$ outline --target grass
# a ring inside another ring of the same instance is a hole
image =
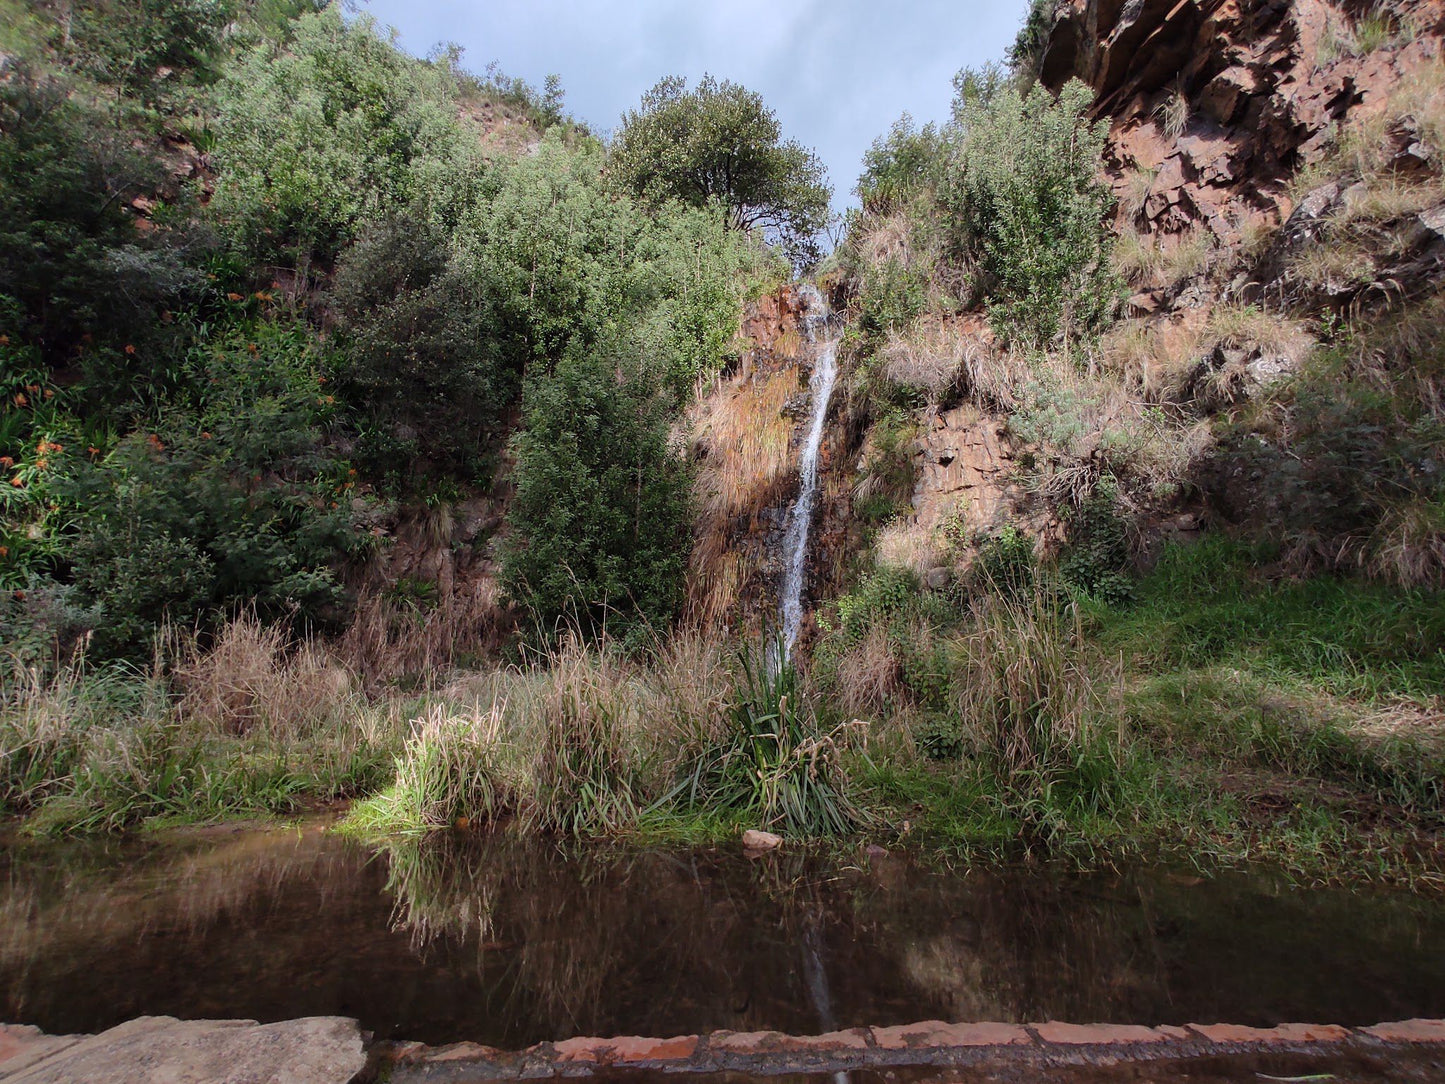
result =
[[[1334,576],[1283,578],[1267,552],[1214,538],[1167,550],[1127,603],[1104,605],[1069,593],[1044,570],[1004,592],[977,576],[933,593],[903,573],[882,577],[820,625],[826,630],[804,672],[769,665],[762,651],[734,655],[714,639],[682,633],[635,654],[570,640],[514,666],[455,676],[404,715],[402,701],[365,699],[355,682],[311,696],[307,683],[338,668],[333,658],[241,617],[204,652],[189,644],[168,672],[72,669],[11,677],[0,705],[4,807],[38,833],[115,830],[149,822],[255,816],[344,796],[357,797],[345,828],[368,837],[404,837],[456,825],[509,820],[532,835],[693,843],[734,837],[742,827],[767,827],[802,839],[869,837],[988,860],[1050,854],[1089,863],[1165,853],[1224,863],[1267,858],[1307,877],[1428,882],[1439,875],[1445,815],[1445,609],[1438,594]]]
[[[50,673],[16,668],[0,684],[0,810],[27,817],[28,829],[37,832],[113,831],[155,819],[198,821],[289,812],[305,802],[329,801],[368,791],[380,783],[394,740],[394,705],[371,705],[359,696],[343,671],[308,645],[291,645],[283,634],[242,615],[223,630],[212,647],[203,651],[187,638],[171,635],[169,652],[150,671],[122,666],[91,668],[81,659]]]

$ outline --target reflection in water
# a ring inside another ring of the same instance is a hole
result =
[[[730,852],[564,846],[508,833],[397,842],[376,851],[308,828],[301,832],[239,833],[163,844],[27,845],[0,856],[0,1019],[37,1024],[51,1031],[91,1031],[143,1013],[270,1020],[310,1014],[351,1014],[379,1036],[515,1046],[577,1034],[679,1034],[721,1027],[802,1033],[930,1018],[1149,1022],[1326,1020],[1350,1023],[1445,1014],[1445,914],[1432,902],[1402,895],[1292,890],[1267,875],[1231,875],[1200,883],[1158,871],[1081,876],[1037,871],[938,873],[892,857],[862,867],[795,853],[774,853],[752,862]]]

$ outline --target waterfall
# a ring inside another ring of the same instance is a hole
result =
[[[811,282],[798,287],[805,304],[804,328],[808,341],[815,346],[814,368],[809,382],[812,399],[810,422],[800,461],[800,490],[788,520],[784,540],[785,571],[781,599],[784,659],[789,656],[800,629],[802,616],[802,597],[808,551],[808,541],[817,483],[818,460],[829,404],[837,373],[836,354],[839,336],[832,326],[831,313],[820,291]]]

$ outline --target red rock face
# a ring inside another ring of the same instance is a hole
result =
[[[1445,0],[1395,0],[1383,6],[1390,17],[1414,31],[1367,52],[1339,46],[1368,5],[1300,0],[1064,0],[1041,60],[1041,81],[1055,91],[1070,78],[1079,77],[1097,92],[1096,113],[1111,120],[1105,171],[1121,197],[1132,191],[1134,201],[1121,200],[1120,217],[1145,233],[1169,235],[1204,227],[1224,244],[1234,244],[1254,224],[1282,222],[1292,210],[1285,184],[1295,170],[1320,156],[1334,124],[1371,114],[1394,86],[1440,52],[1445,22]],[[1140,171],[1154,176],[1142,194]]]

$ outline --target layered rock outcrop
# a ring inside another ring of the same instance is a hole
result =
[[[1381,109],[1391,91],[1439,54],[1445,15],[1443,0],[1393,0],[1378,6],[1315,0],[1063,0],[1039,62],[1040,79],[1053,90],[1076,76],[1096,90],[1095,113],[1111,123],[1106,169],[1120,197],[1120,215],[1148,234],[1178,235],[1203,226],[1223,244],[1236,245],[1256,227],[1284,222],[1294,210],[1287,183],[1296,170],[1320,158],[1337,125]]]

